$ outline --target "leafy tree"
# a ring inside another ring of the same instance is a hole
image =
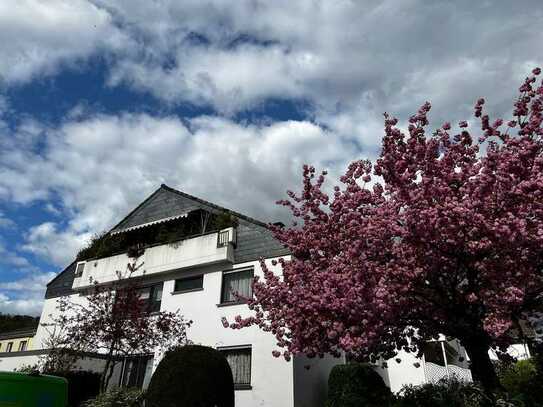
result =
[[[4,314],[0,313],[0,333],[21,329],[29,328],[33,328],[37,326],[39,322],[39,318],[26,315],[18,315]]]
[[[186,329],[192,322],[184,319],[179,312],[159,312],[149,313],[146,304],[140,297],[138,286],[130,278],[136,267],[137,257],[132,263],[127,265],[127,274],[117,273],[119,278],[114,284],[100,285],[95,281],[88,294],[79,301],[75,301],[69,297],[60,297],[56,314],[51,316],[52,321],[49,325],[61,328],[61,333],[56,335],[56,358],[64,362],[66,360],[65,355],[76,355],[82,352],[94,352],[104,354],[105,362],[101,375],[100,388],[102,392],[106,390],[116,364],[123,358],[131,355],[152,353],[156,350],[163,351],[172,346],[182,345],[187,342]]]
[[[291,209],[293,216],[302,223],[289,228],[272,227],[276,237],[292,251],[292,261],[279,260],[283,277],[275,275],[263,264],[265,279],[254,283],[254,298],[248,305],[256,312],[247,319],[238,318],[231,326],[237,328],[255,324],[275,335],[285,357],[297,352],[313,356],[344,351],[360,358],[394,357],[400,349],[419,353],[420,345],[441,333],[459,339],[469,354],[473,376],[489,391],[500,386],[487,352],[490,346],[504,349],[513,340],[507,332],[527,313],[541,305],[543,258],[543,86],[535,80],[540,71],[538,67],[522,84],[518,100],[514,104],[513,119],[506,124],[500,119],[492,122],[484,110],[484,98],[475,104],[475,119],[470,127],[466,121],[459,122],[459,133],[452,137],[450,123],[445,123],[431,135],[427,134],[429,103],[425,103],[409,120],[408,135],[397,126],[397,120],[385,113],[385,130],[380,157],[373,163],[365,159],[351,163],[331,196],[324,191],[325,171],[317,178],[314,167],[304,166],[302,194],[288,193],[290,199],[279,202]],[[480,130],[470,129],[480,122]]]

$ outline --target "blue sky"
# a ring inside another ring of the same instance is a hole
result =
[[[518,83],[540,60],[542,8],[537,1],[434,1],[264,1],[34,0],[0,1],[0,220],[0,312],[39,314],[46,282],[67,265],[90,236],[109,228],[162,183],[265,220],[284,218],[285,214],[274,202],[299,185],[302,163],[311,163],[337,177],[354,158],[376,158],[382,133],[382,113],[387,111],[404,120],[427,99],[433,103],[432,124],[469,118],[474,99],[485,95],[491,111],[501,116],[508,111]]]

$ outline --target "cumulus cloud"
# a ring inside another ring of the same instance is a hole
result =
[[[57,127],[41,129],[42,137],[36,140],[44,146],[39,151],[26,145],[28,138],[20,137],[26,148],[21,148],[14,142],[0,152],[0,191],[4,191],[5,199],[23,204],[39,200],[60,199],[58,210],[62,211],[65,224],[49,221],[34,226],[28,231],[23,249],[60,266],[69,263],[77,251],[91,236],[112,226],[163,182],[187,192],[265,220],[276,219],[284,215],[281,208],[274,205],[275,201],[284,197],[286,188],[298,188],[302,163],[311,162],[336,174],[344,169],[348,161],[356,157],[359,151],[354,143],[307,121],[290,121],[256,125],[242,124],[214,116],[203,116],[184,122],[176,117],[155,117],[145,114],[125,114],[121,116],[97,115],[66,122]]]
[[[6,217],[4,213],[1,210],[0,213],[0,228],[11,228],[15,227],[15,222],[12,220]]]
[[[108,52],[123,52],[129,48],[130,39],[113,24],[111,15],[106,11],[85,0],[49,0],[45,2],[37,0],[22,0],[14,2],[0,2],[0,56],[0,77],[7,85],[25,82],[36,77],[53,74],[63,64],[73,64],[101,50]]]
[[[0,312],[7,314],[40,316],[43,303],[43,295],[32,296],[31,294],[20,299],[12,299],[5,295],[0,292]]]
[[[54,277],[55,273],[38,273],[32,274],[17,280],[0,283],[0,312],[10,314],[40,315],[46,284]]]

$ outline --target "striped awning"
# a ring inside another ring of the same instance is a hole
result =
[[[112,231],[110,235],[114,235],[142,228],[156,224],[163,223],[181,218],[186,217],[188,216],[188,212],[184,213],[169,217],[160,219],[153,221],[133,226],[126,228],[121,229]]]

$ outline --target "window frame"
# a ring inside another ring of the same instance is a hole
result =
[[[13,342],[8,342],[6,348],[6,352],[12,352],[13,346]]]
[[[249,383],[234,383],[234,390],[252,390],[252,371],[253,373],[252,365],[253,361],[252,352],[252,345],[246,344],[247,345],[225,346],[217,347],[217,350],[221,352],[226,357],[226,353],[230,352],[241,351],[249,351]]]
[[[197,274],[199,275],[188,276],[179,278],[174,280],[174,286],[173,290],[171,294],[179,294],[192,292],[203,291],[204,289],[203,284],[204,286],[204,274]],[[201,280],[201,286],[199,287],[194,288],[190,289],[184,289],[180,290],[176,289],[177,282],[180,281],[192,280],[196,280],[197,279]]]
[[[18,350],[19,352],[26,351],[27,349],[28,341],[26,340],[24,340],[19,342]]]
[[[120,387],[136,387],[142,389],[145,384],[146,372],[148,368],[149,363],[154,363],[154,358],[153,354],[140,354],[138,355],[133,355],[127,356],[122,359],[122,368],[120,376],[119,383]],[[130,385],[130,380],[132,377],[132,371],[128,371],[128,364],[129,362],[137,363],[136,373],[136,377],[137,383]],[[139,382],[141,377],[141,385]],[[143,372],[141,375],[137,374]]]
[[[241,267],[243,268],[224,270],[221,276],[221,287],[219,303],[216,305],[221,306],[226,306],[233,305],[246,304],[247,300],[239,299],[231,301],[224,301],[225,279],[225,275],[234,274],[248,271],[252,271],[251,284],[251,296],[253,296],[253,289],[252,285],[254,281],[255,274],[254,273],[254,266]]]
[[[142,290],[149,289],[149,296],[148,300],[142,299],[146,304],[145,311],[151,314],[160,312],[162,301],[162,297],[164,293],[164,281],[159,281],[161,282],[147,284],[140,286],[136,287],[138,291]],[[160,298],[158,310],[152,310],[150,305],[154,304],[152,300],[154,291],[159,286],[161,286],[161,290],[162,294]]]

